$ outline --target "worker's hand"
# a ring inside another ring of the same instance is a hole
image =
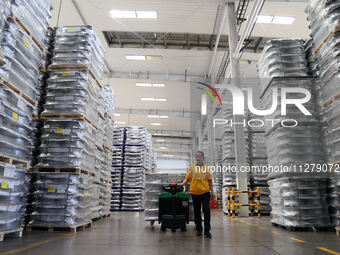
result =
[[[211,200],[214,200],[215,199],[215,195],[212,191],[210,194]]]

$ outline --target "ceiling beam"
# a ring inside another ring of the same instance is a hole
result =
[[[129,79],[142,79],[147,80],[168,81],[189,82],[192,80],[204,80],[208,82],[205,75],[185,75],[185,73],[181,74],[158,73],[146,72],[119,72],[111,71],[109,75],[105,75],[104,73],[104,78],[108,78]]]
[[[191,138],[195,136],[194,132],[189,131],[177,130],[161,130],[151,129],[147,131],[152,134],[152,138],[170,137],[173,138]]]
[[[200,113],[199,112],[180,110],[167,110],[147,109],[141,109],[123,108],[116,108],[116,113],[125,114],[147,115],[160,115],[172,117],[192,118],[196,117],[194,116],[199,116]]]

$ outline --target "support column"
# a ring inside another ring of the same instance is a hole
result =
[[[239,87],[240,87],[240,74],[239,59],[234,57],[237,44],[238,40],[236,20],[235,2],[228,2],[227,5],[228,26],[229,30],[228,38],[229,42],[229,48],[231,60],[231,83]],[[247,174],[244,172],[240,172],[240,168],[246,165],[246,157],[245,138],[244,129],[243,125],[236,125],[234,123],[235,146],[236,165],[237,171],[236,175],[237,181],[237,189],[240,190],[245,191],[248,189],[247,182]],[[243,123],[244,117],[243,115],[233,115],[233,122],[236,123]],[[240,202],[242,204],[248,204],[248,196],[245,192],[245,194],[239,194]],[[240,216],[248,216],[249,212],[248,207],[240,207]]]

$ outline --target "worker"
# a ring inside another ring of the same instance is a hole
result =
[[[208,238],[212,238],[210,231],[211,230],[210,221],[211,216],[210,211],[210,198],[214,199],[213,185],[212,181],[212,177],[209,169],[204,163],[204,153],[201,151],[197,151],[195,154],[196,164],[193,164],[189,169],[185,179],[179,186],[185,186],[190,180],[190,190],[192,194],[193,205],[194,209],[194,219],[196,227],[196,231],[197,236],[202,236],[202,224],[201,209],[203,206],[204,222],[204,235]]]

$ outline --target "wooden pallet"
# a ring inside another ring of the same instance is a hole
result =
[[[115,123],[115,122],[112,116],[110,115],[106,112],[105,111],[104,116],[109,119],[114,123]]]
[[[97,217],[93,219],[92,220],[92,221],[96,221],[101,220],[106,218],[110,218],[111,217],[111,213],[109,214],[108,214]]]
[[[107,146],[106,145],[102,145],[103,149],[110,151],[112,154],[113,152],[113,150]]]
[[[111,185],[112,183],[112,181],[110,180],[106,180],[102,178],[100,178],[100,181],[105,184]]]
[[[28,28],[21,22],[19,18],[13,15],[11,15],[13,16],[8,19],[10,19],[24,30],[26,33],[38,47],[45,55],[46,51],[45,49],[32,34]]]
[[[4,56],[5,56],[3,51],[4,50],[0,49],[0,65],[1,65],[5,64],[4,60]]]
[[[27,232],[35,231],[54,232],[71,232],[75,233],[79,231],[85,230],[87,228],[91,228],[92,226],[92,221],[88,221],[88,222],[74,226],[38,226],[40,225],[34,226],[27,226],[26,229]]]
[[[82,174],[89,175],[94,177],[97,176],[93,173],[79,168],[71,167],[36,167],[31,170],[32,173],[63,173],[78,174]]]
[[[30,167],[30,161],[20,159],[0,153],[0,162],[2,162],[13,165],[27,169],[31,168]]]
[[[330,32],[320,44],[315,50],[313,53],[313,56],[314,58],[323,46],[335,33],[340,31],[340,26],[336,26],[333,31]]]
[[[340,226],[336,226],[338,227],[335,227],[336,235],[339,236],[340,236]]]
[[[328,108],[335,102],[340,99],[340,93],[336,94],[335,96],[333,96],[327,100],[322,104],[322,109],[324,110]]]
[[[49,71],[60,71],[62,70],[68,72],[66,71],[80,70],[87,71],[92,77],[96,82],[97,85],[101,88],[103,87],[96,77],[95,76],[91,69],[88,66],[84,65],[51,65],[46,69]]]
[[[2,242],[3,241],[5,236],[10,235],[16,235],[14,236],[22,237],[23,229],[24,228],[20,228],[16,229],[3,231],[0,232],[0,242]]]
[[[98,130],[97,126],[90,121],[84,114],[72,113],[43,113],[40,115],[40,119],[58,118],[68,118],[79,119],[84,120],[91,124],[96,130]]]
[[[287,226],[275,223],[272,223],[273,226],[282,228],[283,229],[290,231],[298,232],[301,231],[310,231],[308,232],[315,231],[326,231],[330,232],[334,231],[334,228],[332,227],[323,227],[319,226],[309,227],[310,226],[305,227],[301,227]]]
[[[0,77],[0,84],[3,85],[7,87],[23,98],[27,101],[35,108],[37,108],[38,104],[37,102],[29,97],[14,85],[6,81],[4,78]]]

